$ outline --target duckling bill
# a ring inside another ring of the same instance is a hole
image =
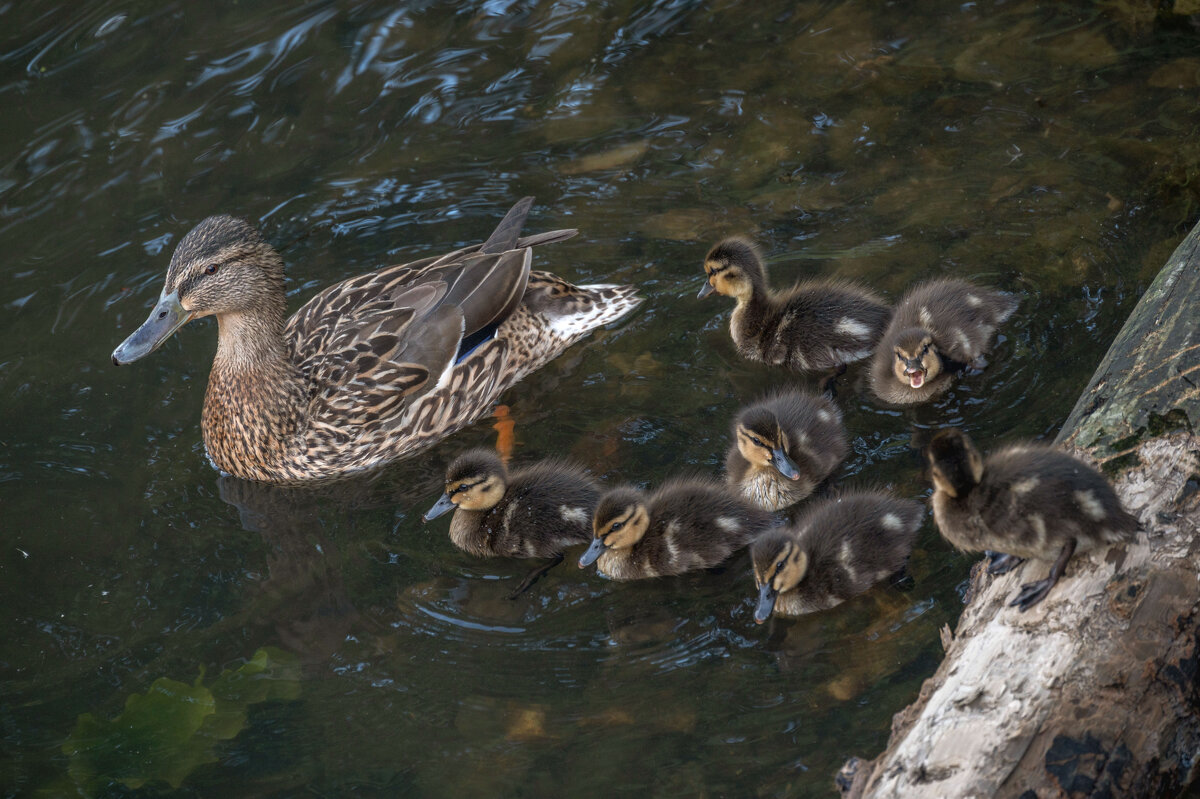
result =
[[[1012,295],[956,279],[939,279],[916,286],[901,299],[876,351],[871,368],[871,386],[877,397],[892,404],[912,404],[931,400],[948,389],[956,373],[973,364],[980,364],[984,355],[990,348],[996,329],[1014,313],[1018,302]]]
[[[201,426],[208,457],[219,470],[241,478],[282,483],[329,479],[375,468],[431,444],[489,412],[499,394],[595,328],[621,318],[640,302],[631,286],[575,286],[551,274],[531,270],[533,247],[573,237],[574,229],[519,236],[534,199],[526,197],[513,206],[486,242],[443,255],[354,277],[323,290],[287,319],[283,259],[248,222],[228,216],[207,217],[183,238],[173,254],[160,297],[148,319],[112,353],[113,364],[124,365],[149,355],[188,321],[210,315],[218,319],[218,342],[203,407]]]
[[[924,516],[923,507],[915,501],[898,499],[878,491],[859,491],[813,503],[787,528],[771,531],[750,545],[754,574],[759,591],[754,617],[760,625],[773,613],[796,616],[827,609],[866,591],[876,584],[903,569]]]
[[[846,457],[848,444],[840,410],[829,398],[792,390],[783,390],[745,407],[737,415],[733,424],[733,442],[726,455],[726,470],[729,483],[756,506],[769,510],[779,510],[794,504],[810,495],[821,481],[828,477]]]
[[[620,487],[606,492],[598,502],[592,523],[594,540],[579,561],[580,569],[595,564],[602,574],[614,580],[630,580],[677,575],[718,565],[765,530],[773,521],[772,515],[750,504],[722,484],[707,478],[678,478],[664,483],[658,490],[648,495],[632,487]]]
[[[935,435],[925,451],[934,487],[932,502],[935,520],[942,535],[958,549],[970,551],[995,551],[1019,558],[1054,560],[1046,579],[1024,584],[1011,604],[1024,611],[1040,602],[1058,581],[1074,551],[1099,548],[1131,539],[1139,528],[1138,520],[1123,509],[1109,482],[1096,470],[1077,458],[1052,447],[1030,443],[1008,446],[984,458],[964,432],[949,428]]]
[[[769,288],[765,265],[753,245],[744,238],[723,239],[711,249],[704,261],[706,280],[698,295],[701,299],[714,292],[734,298],[737,303],[730,320],[730,333],[739,353],[747,359],[804,371],[841,370],[845,365],[869,357],[892,312],[879,297],[864,288],[844,281],[816,280],[801,282],[787,290],[775,292]]]

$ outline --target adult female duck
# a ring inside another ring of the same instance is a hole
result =
[[[148,355],[189,320],[215,314],[220,332],[202,415],[202,432],[208,455],[218,469],[238,477],[270,482],[297,482],[330,478],[373,468],[431,444],[489,412],[498,395],[596,327],[620,319],[640,302],[631,286],[575,286],[551,274],[531,271],[532,247],[569,238],[577,231],[565,229],[519,238],[534,198],[519,200],[484,244],[355,277],[325,289],[287,319],[282,258],[248,222],[223,215],[205,219],[181,240],[171,260],[160,298],[146,322],[113,352],[113,363],[123,365]]]

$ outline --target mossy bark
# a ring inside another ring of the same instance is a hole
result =
[[[1193,430],[1200,418],[1200,231],[1198,224],[1181,244],[1135,308],[1067,420],[1058,440],[1063,447],[1098,463],[1112,479],[1125,507],[1140,518],[1144,529],[1135,543],[1075,558],[1048,598],[1025,614],[1007,605],[1021,583],[1042,575],[1046,564],[1034,563],[995,579],[978,566],[973,570],[968,602],[954,634],[945,629],[946,658],[912,704],[895,716],[888,748],[872,761],[850,760],[838,776],[838,788],[848,797],[936,797],[1171,796],[1192,782],[1200,759],[1200,440]]]

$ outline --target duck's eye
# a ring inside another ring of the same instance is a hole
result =
[[[898,351],[895,353],[898,360],[902,362],[905,361],[905,356],[900,352]]]
[[[207,275],[213,275],[217,273],[218,269],[218,264],[208,264],[204,269],[204,273]]]
[[[618,531],[624,527],[625,523],[624,521],[618,521],[611,524],[610,532],[614,532]]]
[[[921,354],[922,357],[927,354],[930,348],[930,344],[925,344],[922,349]]]
[[[756,437],[751,436],[752,443],[758,446],[762,447],[767,448],[763,441]]]

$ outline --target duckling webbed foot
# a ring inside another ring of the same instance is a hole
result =
[[[989,551],[985,553],[989,559],[989,563],[987,567],[987,572],[989,575],[996,576],[1007,574],[1026,560],[1025,559],[1014,555]]]
[[[516,599],[527,590],[554,567],[563,561],[564,555],[560,552],[556,557],[541,565],[532,570],[513,591],[505,597],[511,601]]]
[[[1048,593],[1062,575],[1068,562],[1076,547],[1076,540],[1072,537],[1064,545],[1053,565],[1047,577],[1040,581],[1024,584],[1017,596],[1009,605],[1019,607],[1021,613],[1040,602]]]

